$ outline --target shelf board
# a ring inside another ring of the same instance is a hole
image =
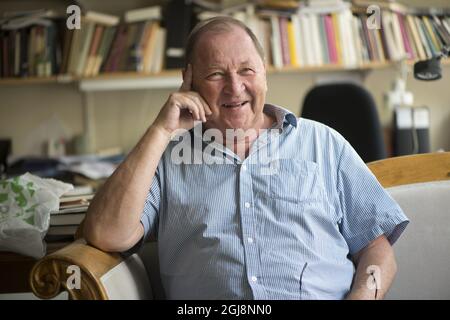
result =
[[[79,80],[98,80],[121,79],[148,78],[171,77],[180,77],[180,69],[174,69],[172,70],[165,70],[161,72],[156,74],[152,73],[134,72],[120,72],[104,73],[91,77],[80,77]]]
[[[294,67],[284,67],[280,69],[276,68],[272,66],[268,67],[268,74],[289,73],[304,73],[325,72],[348,71],[352,71],[365,70],[385,68],[389,67],[393,64],[390,62],[371,62],[371,63],[352,66],[344,66],[335,64],[331,64],[319,66]]]
[[[179,70],[172,70],[168,71],[165,71],[158,74],[132,73],[134,72],[104,74],[93,77],[83,78],[79,79],[79,89],[86,92],[93,91],[123,90],[146,89],[153,89],[176,88],[180,86],[182,82],[182,79]]]
[[[49,77],[36,77],[16,78],[1,78],[0,80],[0,84],[3,85],[16,85],[37,84],[57,83],[57,78],[56,76],[53,76]]]
[[[16,85],[37,84],[45,84],[68,83],[73,83],[76,79],[75,77],[68,75],[56,75],[58,76],[40,77],[22,77],[0,78],[0,85]]]

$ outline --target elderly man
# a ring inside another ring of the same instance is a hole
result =
[[[183,83],[179,91],[171,94],[156,119],[135,147],[97,194],[88,211],[84,232],[89,243],[105,251],[132,252],[137,251],[148,236],[158,238],[161,277],[167,297],[172,299],[378,299],[383,297],[397,272],[392,246],[409,222],[399,207],[387,194],[348,143],[335,131],[319,123],[295,117],[291,112],[265,102],[267,87],[263,50],[252,32],[242,23],[231,18],[221,17],[205,21],[194,28],[188,41]],[[261,162],[261,154],[266,154],[265,160]]]

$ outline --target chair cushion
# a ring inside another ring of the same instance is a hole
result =
[[[153,298],[151,286],[147,274],[146,269],[138,254],[133,254],[101,277],[101,281],[110,300],[138,300],[151,299]]]
[[[391,299],[450,299],[450,278],[449,274],[450,258],[449,250],[450,246],[450,181],[438,181],[434,182],[420,183],[388,188],[387,190],[398,203],[411,221],[404,233],[394,246],[398,267],[398,272],[395,280],[386,298]]]
[[[154,300],[165,300],[166,298],[165,292],[163,287],[162,282],[160,275],[160,271],[158,251],[158,243],[154,241],[150,241],[145,243],[139,253],[140,256],[147,270],[147,274],[151,283],[153,296]]]

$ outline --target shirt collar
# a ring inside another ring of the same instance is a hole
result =
[[[287,125],[292,125],[293,127],[297,127],[297,119],[295,115],[295,114],[284,108],[271,104],[265,104],[264,107],[263,112],[268,115],[274,117],[276,121],[275,122],[272,128],[275,128],[282,129]]]

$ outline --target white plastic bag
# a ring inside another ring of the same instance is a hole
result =
[[[50,211],[59,209],[59,197],[74,187],[70,184],[65,183],[52,179],[44,179],[27,173],[21,176],[0,181],[0,251],[11,251],[36,258],[40,258],[44,256],[46,251],[46,247],[43,239],[49,227]]]

